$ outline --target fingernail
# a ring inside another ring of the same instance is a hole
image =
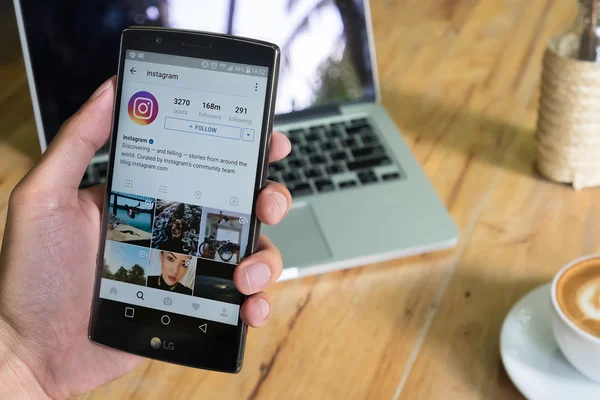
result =
[[[287,205],[287,200],[284,195],[278,192],[274,192],[269,195],[272,200],[272,207],[273,211],[272,211],[275,215],[279,219],[283,217],[287,209],[288,203]]]
[[[268,302],[264,299],[262,298],[258,298],[255,303],[258,310],[259,315],[264,319],[267,318],[270,312],[270,306]]]
[[[109,88],[112,86],[113,79],[111,78],[110,78],[99,87],[96,90],[92,95],[90,98],[91,101],[99,96]]]
[[[261,263],[256,263],[248,266],[244,267],[244,272],[247,280],[248,288],[250,291],[261,288],[269,282],[271,276],[271,272],[269,267],[265,264]]]
[[[288,137],[285,134],[284,136],[286,137],[287,141],[288,153],[290,152],[292,148],[292,144]]]

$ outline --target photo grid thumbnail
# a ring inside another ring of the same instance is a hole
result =
[[[152,232],[155,202],[153,198],[117,192],[114,192],[109,196],[107,234],[107,239],[145,247],[150,247],[150,243]]]
[[[148,262],[149,260],[149,249],[133,245],[107,240],[105,245],[104,262],[104,272],[103,276],[108,279],[129,283],[142,286],[146,286]]]
[[[203,233],[203,240],[199,247],[199,256],[203,258],[231,264],[238,264],[245,251],[249,233],[249,216],[234,212],[208,208],[204,207],[204,217],[199,231]]]
[[[156,204],[156,212],[154,220],[154,228],[152,234],[152,248],[157,249],[171,251],[171,252],[196,256],[199,242],[199,232],[202,216],[202,207],[188,204],[157,199]]]
[[[212,300],[235,304],[240,304],[243,299],[243,295],[236,289],[234,282],[228,279],[202,274],[202,272],[198,271],[195,281],[195,287],[194,296],[210,299]]]
[[[196,276],[196,270],[197,258],[192,256],[175,253],[165,250],[157,250],[153,249],[151,254],[148,272],[147,286],[172,292],[181,294],[192,295],[193,293]]]

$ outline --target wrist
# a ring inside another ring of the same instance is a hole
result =
[[[42,388],[34,373],[22,359],[20,356],[22,346],[14,329],[7,323],[0,319],[0,398],[21,399],[48,399],[49,397]]]

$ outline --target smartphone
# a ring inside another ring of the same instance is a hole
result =
[[[270,135],[272,130],[280,51],[276,45],[256,40],[210,33],[156,28],[129,28],[122,33],[116,96],[94,295],[88,336],[94,342],[137,355],[197,368],[235,373],[242,367],[247,329],[240,317],[240,308],[245,298],[233,285],[233,272],[239,262],[255,251],[260,229],[254,210],[259,192],[266,182]]]

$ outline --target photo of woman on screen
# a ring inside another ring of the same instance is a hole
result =
[[[147,281],[147,286],[176,293],[192,295],[196,266],[196,258],[191,256],[171,252],[162,250],[160,251],[153,250],[149,268],[150,272]]]

